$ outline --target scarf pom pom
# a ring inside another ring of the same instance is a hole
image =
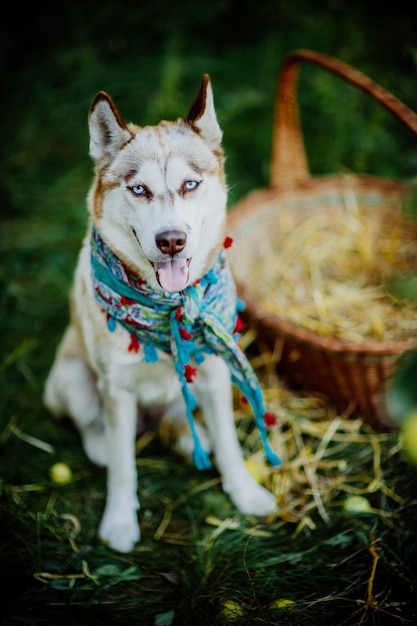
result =
[[[243,321],[239,315],[236,320],[235,327],[233,333],[239,333],[245,329],[245,325]]]
[[[137,353],[139,351],[140,345],[140,344],[136,335],[132,333],[130,336],[130,343],[128,349],[129,352],[133,352]]]
[[[116,324],[115,319],[108,314],[107,315],[107,325],[110,332],[114,332],[116,327]]]
[[[189,383],[193,383],[194,380],[197,375],[198,371],[197,368],[191,366],[191,365],[187,364],[185,365],[184,366],[184,374],[185,380]]]
[[[282,463],[281,459],[279,457],[276,453],[272,451],[272,449],[268,447],[266,447],[265,452],[266,458],[269,464],[273,467],[279,467]]]
[[[201,365],[204,362],[205,358],[204,354],[200,352],[196,351],[198,352],[194,352],[194,358],[195,362],[197,365]]]
[[[210,460],[208,455],[201,446],[199,442],[195,442],[195,447],[193,453],[193,461],[198,470],[202,470],[209,469],[213,466]]]
[[[145,350],[144,348],[145,354],[145,362],[152,363],[157,362],[158,360],[158,356],[157,352],[153,346],[149,345],[145,345]]]
[[[270,428],[277,425],[277,421],[276,418],[273,413],[267,412],[265,412],[264,415],[264,420],[266,427]]]
[[[184,328],[180,328],[179,331],[181,338],[182,339],[187,341],[188,340],[192,339],[192,334],[189,332]]]

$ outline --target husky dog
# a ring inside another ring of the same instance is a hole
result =
[[[124,123],[110,96],[100,91],[92,103],[89,114],[90,154],[95,164],[95,178],[88,197],[89,225],[80,254],[71,295],[71,321],[58,348],[54,364],[46,382],[44,401],[54,416],[70,416],[80,432],[85,452],[91,461],[107,468],[107,499],[99,530],[99,537],[117,551],[129,553],[140,539],[135,452],[138,416],[140,411],[165,409],[166,414],[188,423],[182,371],[163,342],[151,341],[152,354],[143,349],[141,336],[146,337],[148,318],[135,325],[143,335],[136,336],[128,325],[139,307],[131,291],[119,295],[117,284],[145,290],[145,302],[154,297],[158,300],[157,312],[164,308],[166,298],[183,296],[193,286],[200,288],[216,263],[226,235],[226,188],[223,166],[222,133],[217,121],[209,75],[204,75],[198,96],[185,119],[144,127]],[[202,450],[213,452],[224,490],[241,513],[264,516],[275,511],[275,497],[253,479],[246,468],[236,433],[232,408],[231,372],[225,359],[213,350],[207,350],[200,362],[183,366],[196,403],[201,407],[208,434],[194,430],[194,443],[200,433]],[[168,330],[182,315],[178,306],[168,325]],[[221,293],[213,299],[221,303],[228,299]],[[183,329],[181,337],[186,339],[192,334]],[[110,265],[113,271],[112,278],[106,279]],[[108,306],[116,311],[116,323]],[[121,311],[124,316],[122,324],[117,316]]]

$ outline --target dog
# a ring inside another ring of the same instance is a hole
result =
[[[211,347],[199,358],[178,353],[175,359],[167,347],[173,338],[164,336],[159,347],[157,333],[147,346],[148,319],[133,324],[131,316],[141,310],[134,297],[135,289],[144,289],[144,302],[157,298],[156,315],[173,298],[180,302],[191,289],[190,307],[195,306],[195,293],[205,292],[204,282],[218,263],[226,236],[226,188],[221,130],[217,120],[210,77],[204,74],[199,92],[186,117],[175,122],[161,121],[158,125],[141,127],[124,121],[109,95],[99,91],[89,110],[90,154],[95,165],[95,177],[88,195],[89,225],[80,253],[70,297],[70,323],[60,343],[45,385],[44,403],[55,417],[69,416],[79,430],[86,455],[94,464],[107,467],[107,487],[105,508],[99,527],[99,537],[113,549],[123,553],[130,552],[140,539],[135,451],[138,414],[163,412],[181,426],[185,424],[193,432],[184,443],[184,448],[197,446],[202,457],[201,467],[209,467],[208,454],[212,450],[224,490],[241,513],[266,516],[276,511],[276,498],[249,474],[237,436],[233,416],[231,371],[226,359]],[[235,298],[234,285],[229,276],[224,282],[228,292],[213,295],[214,306]],[[164,328],[168,335],[181,325],[181,307],[176,305]],[[200,406],[207,431],[192,423],[193,401]],[[183,348],[190,334],[186,322],[178,340]],[[218,318],[206,306],[212,329]],[[213,341],[219,341],[219,330],[212,331]],[[227,274],[227,260],[219,263]],[[129,290],[120,294],[118,285]],[[138,327],[139,336],[130,331]],[[182,362],[190,356],[190,365]]]

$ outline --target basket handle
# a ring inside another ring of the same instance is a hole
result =
[[[271,162],[270,187],[277,189],[290,183],[297,183],[311,178],[308,166],[299,119],[296,92],[299,65],[302,60],[322,67],[351,83],[370,95],[395,115],[408,127],[417,134],[417,114],[410,109],[390,93],[358,70],[347,64],[335,58],[310,50],[296,50],[288,55],[284,61],[278,78],[277,95],[274,114],[275,122],[273,133]]]

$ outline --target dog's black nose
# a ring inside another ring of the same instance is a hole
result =
[[[165,254],[169,254],[172,258],[178,253],[182,251],[186,244],[187,238],[186,233],[182,231],[173,230],[159,233],[155,236],[156,246]]]

